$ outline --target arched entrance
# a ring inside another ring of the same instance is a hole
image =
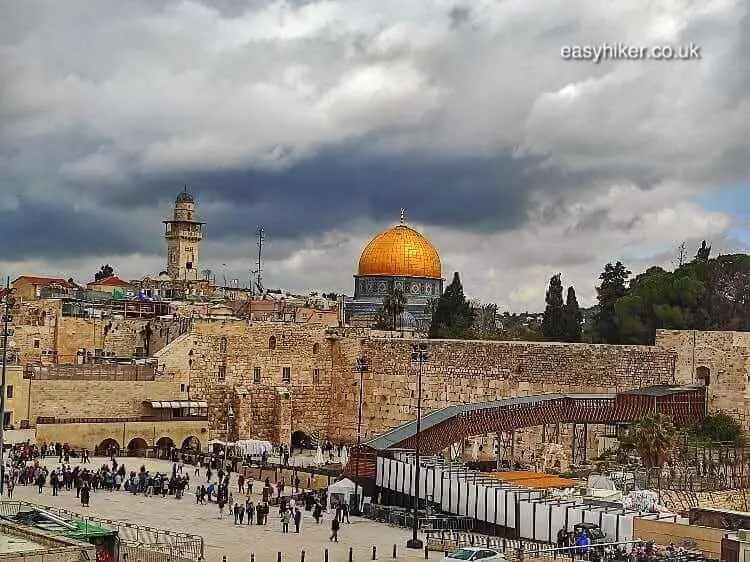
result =
[[[702,384],[703,386],[708,387],[710,383],[710,368],[703,366],[698,366],[696,369],[696,380],[698,384]]]
[[[164,436],[157,440],[155,445],[157,458],[166,459],[170,459],[173,451],[175,447],[174,441],[169,437]]]
[[[95,456],[109,456],[118,455],[120,451],[120,445],[115,439],[111,438],[107,438],[100,443],[95,449]]]
[[[292,449],[299,449],[300,451],[306,449],[313,449],[313,441],[312,437],[302,430],[297,430],[292,433],[291,438],[291,443]]]
[[[201,446],[200,440],[194,436],[190,436],[183,440],[181,448],[182,452],[199,453]]]
[[[147,443],[144,439],[140,438],[134,438],[128,443],[127,448],[127,454],[130,456],[136,456],[145,457],[147,453],[149,447]]]

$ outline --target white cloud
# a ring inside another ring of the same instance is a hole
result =
[[[737,63],[747,53],[747,2],[729,0],[604,3],[593,0],[552,0],[543,4],[517,0],[345,0],[238,2],[231,12],[195,0],[157,3],[139,1],[117,4],[82,2],[13,4],[0,24],[0,76],[5,87],[0,102],[0,171],[31,194],[64,193],[87,207],[93,192],[136,182],[135,177],[253,167],[282,169],[326,149],[364,141],[372,151],[451,157],[508,153],[548,157],[547,165],[591,179],[569,193],[532,193],[533,207],[523,228],[477,236],[471,227],[426,229],[443,253],[446,276],[459,269],[471,294],[515,308],[539,308],[548,276],[558,270],[580,290],[582,303],[591,303],[593,281],[606,260],[655,254],[695,237],[721,238],[732,223],[729,215],[705,210],[693,202],[697,195],[746,178],[750,152],[750,82]],[[268,261],[267,279],[290,288],[348,289],[358,252],[376,225],[355,221],[337,230],[284,246],[283,257]],[[645,46],[699,42],[704,57],[698,62],[615,61],[598,64],[562,61],[558,53],[563,45],[597,44],[603,41]],[[86,273],[100,261],[115,261],[129,277],[161,268],[162,257],[121,255],[72,261],[33,261],[5,264],[8,268]],[[204,262],[232,262],[238,278],[252,266],[253,239],[210,242],[210,228]]]

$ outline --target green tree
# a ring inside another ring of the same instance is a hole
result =
[[[114,276],[114,270],[109,264],[101,265],[100,271],[95,273],[94,280],[99,281],[106,278]]]
[[[455,271],[453,279],[438,300],[432,319],[429,331],[429,338],[464,339],[470,339],[474,336],[472,332],[473,320],[473,311],[464,294],[459,274]]]
[[[389,281],[387,293],[383,299],[382,305],[375,314],[375,329],[391,330],[397,328],[397,320],[399,315],[404,312],[407,302],[404,292],[400,288],[396,287],[394,281]]]
[[[710,254],[711,250],[711,246],[707,246],[706,240],[703,240],[701,246],[697,251],[694,261],[701,263],[706,263],[709,259]]]
[[[552,341],[561,341],[563,336],[563,289],[561,281],[561,274],[557,273],[550,278],[549,286],[547,290],[545,299],[546,305],[542,322],[542,333],[545,339]]]
[[[575,290],[571,285],[568,289],[562,317],[562,341],[569,342],[580,342],[582,338],[582,331],[583,315],[578,303]]]
[[[675,441],[676,433],[674,425],[667,419],[660,414],[655,414],[641,419],[638,423],[632,426],[629,435],[629,440],[641,458],[646,467],[661,467],[666,459],[669,450]]]
[[[725,412],[719,412],[715,414],[707,416],[694,427],[691,432],[694,438],[711,442],[726,443],[730,442],[739,445],[744,444],[744,439],[742,426],[740,422]]]
[[[624,296],[627,290],[625,284],[631,272],[618,260],[614,265],[610,263],[606,264],[604,270],[600,276],[601,285],[596,287],[599,310],[594,320],[597,339],[600,343],[618,344],[621,340],[620,327],[615,307],[618,300]]]
[[[473,325],[472,330],[475,337],[479,339],[490,340],[499,338],[499,331],[497,327],[497,305],[490,303],[486,304],[482,304],[478,302],[471,303],[473,315]]]

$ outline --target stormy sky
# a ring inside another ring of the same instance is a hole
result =
[[[137,278],[164,270],[166,253],[161,221],[186,183],[199,201],[198,215],[208,223],[199,268],[213,270],[219,281],[236,279],[245,284],[257,250],[253,233],[261,223],[266,231],[265,285],[299,291],[351,291],[359,252],[372,235],[398,221],[399,210],[440,249],[445,278],[460,270],[468,295],[514,311],[541,310],[547,279],[556,272],[577,289],[581,303],[592,304],[595,280],[605,262],[620,258],[636,272],[651,264],[671,265],[683,240],[690,251],[705,237],[720,251],[745,250],[750,242],[750,17],[746,0],[634,0],[614,3],[597,0],[401,0],[222,1],[0,0],[0,238],[0,270],[5,274],[58,274],[89,282],[101,263],[109,262],[123,278]],[[637,48],[699,46],[699,60],[563,60],[562,47],[624,43]]]

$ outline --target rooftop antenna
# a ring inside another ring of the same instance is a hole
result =
[[[262,280],[262,250],[264,239],[264,228],[261,226],[259,226],[256,232],[258,239],[257,246],[258,244],[258,249],[257,268],[254,273],[256,274],[256,280],[255,285],[256,289],[261,296],[264,292]]]

